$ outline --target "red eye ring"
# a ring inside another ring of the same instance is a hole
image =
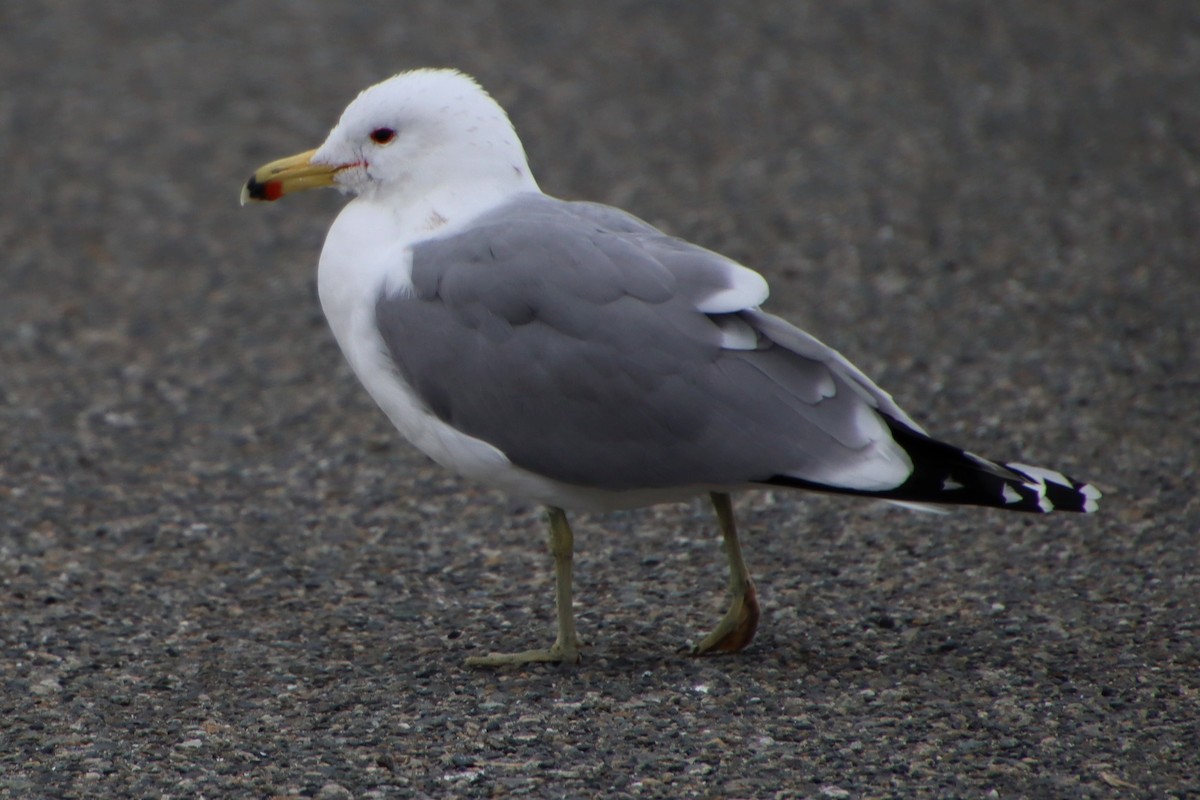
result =
[[[391,142],[396,136],[396,132],[393,128],[382,127],[374,130],[369,134],[372,141],[378,144],[386,144]]]

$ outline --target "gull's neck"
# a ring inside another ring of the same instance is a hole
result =
[[[369,192],[360,195],[345,206],[329,230],[318,268],[318,287],[324,309],[337,338],[345,346],[350,322],[361,302],[373,303],[381,288],[390,291],[408,291],[411,287],[411,247],[417,243],[454,234],[464,229],[477,217],[524,193],[541,193],[527,169],[523,175],[502,181],[444,182],[424,192]]]
[[[394,242],[410,244],[427,239],[451,235],[459,231],[478,216],[507,202],[519,194],[541,192],[532,177],[525,180],[502,183],[444,184],[429,191],[404,197],[373,194],[356,198],[347,209],[359,205],[372,205],[377,211],[384,211],[390,219],[391,233]]]

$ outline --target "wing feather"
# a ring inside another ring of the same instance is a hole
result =
[[[514,464],[555,480],[614,491],[696,485],[735,486],[780,475],[864,490],[899,485],[911,467],[879,417],[879,411],[911,423],[890,398],[831,348],[756,307],[767,295],[761,276],[717,254],[666,235],[619,210],[530,195],[481,218],[467,231],[415,245],[412,255],[414,293],[381,294],[376,307],[377,323],[396,368],[430,410],[446,423],[501,450]]]

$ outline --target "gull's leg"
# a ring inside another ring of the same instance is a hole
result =
[[[466,661],[466,666],[495,666],[541,662],[560,662],[574,664],[580,660],[579,647],[574,624],[572,596],[573,534],[564,511],[558,507],[547,507],[550,549],[555,561],[556,581],[556,600],[558,631],[556,640],[550,648],[530,650],[516,653],[469,657]]]
[[[754,637],[760,614],[755,588],[743,559],[729,493],[711,492],[710,496],[719,522],[730,572],[729,591],[732,599],[729,609],[718,624],[692,651],[692,655],[736,652],[748,646]]]

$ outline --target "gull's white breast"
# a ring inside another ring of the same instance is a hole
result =
[[[398,216],[381,205],[355,201],[346,206],[331,227],[318,265],[318,289],[322,307],[337,342],[359,380],[403,436],[438,463],[469,476],[510,463],[501,451],[475,438],[461,434],[429,412],[397,370],[377,328],[375,307],[381,293],[411,292],[412,253]]]

